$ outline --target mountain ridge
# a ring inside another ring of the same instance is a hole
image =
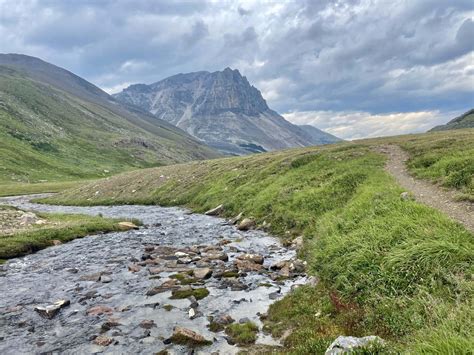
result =
[[[170,124],[162,121],[134,107],[130,110],[97,87],[72,73],[36,58],[23,55],[7,54],[0,54],[0,156],[2,163],[0,170],[0,181],[30,181],[66,179],[78,179],[105,176],[111,173],[137,168],[161,165],[217,157],[216,153],[189,135]]]
[[[433,132],[446,130],[457,129],[470,128],[474,128],[474,108],[469,110],[463,114],[451,120],[445,124],[436,126],[429,130],[428,132]]]
[[[119,93],[112,95],[119,101],[134,105],[148,111],[157,117],[175,125],[214,148],[227,154],[240,155],[255,152],[254,147],[260,147],[266,151],[315,145],[321,143],[301,128],[287,121],[275,111],[270,109],[267,103],[258,89],[250,84],[246,77],[241,75],[237,69],[226,68],[222,71],[209,72],[203,71],[184,74],[180,73],[151,84],[133,84]]]

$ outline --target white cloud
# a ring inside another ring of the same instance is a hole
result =
[[[372,114],[365,112],[342,112],[320,111],[307,111],[303,112],[291,112],[282,115],[289,121],[296,124],[309,124],[317,127],[341,138],[346,139],[355,139],[388,136],[424,132],[437,125],[442,124],[459,115],[462,112],[456,112],[442,113],[438,111],[427,111],[400,113],[378,114]]]

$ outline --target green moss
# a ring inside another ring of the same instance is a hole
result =
[[[211,321],[208,325],[208,329],[213,332],[219,332],[225,329],[224,325],[222,325],[213,321]]]
[[[198,279],[191,277],[187,274],[178,273],[170,276],[169,276],[170,278],[175,279],[179,281],[181,285],[188,285],[198,283],[199,281]]]
[[[195,289],[187,289],[183,290],[179,289],[177,290],[173,290],[170,299],[182,299],[187,298],[191,296],[193,296],[198,300],[202,299],[208,296],[209,295],[209,291],[205,288],[197,288]]]
[[[227,271],[222,274],[222,277],[227,278],[231,278],[240,276],[239,275],[239,273],[235,271]]]
[[[165,304],[163,307],[165,310],[169,312],[170,311],[175,308],[174,306],[169,304]]]
[[[180,334],[173,334],[171,338],[169,339],[175,344],[186,345],[191,347],[212,345],[212,341],[206,340],[201,341],[197,341],[187,337]]]
[[[233,342],[240,346],[253,344],[257,340],[258,328],[256,324],[252,322],[248,322],[241,324],[232,324],[226,327],[225,331],[231,338]]]

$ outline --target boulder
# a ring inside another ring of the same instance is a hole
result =
[[[208,340],[198,333],[192,330],[185,328],[177,326],[174,330],[173,334],[170,339],[172,343],[192,346],[207,345],[213,344],[211,343],[213,342]]]
[[[230,220],[229,221],[230,223],[235,225],[236,224],[242,219],[243,215],[243,214],[241,211],[238,215]]]
[[[52,239],[52,243],[54,246],[58,246],[64,244],[59,240],[55,240],[57,239],[53,240]]]
[[[210,278],[213,272],[210,268],[196,268],[198,269],[194,269],[193,274],[195,278],[200,279],[205,279]]]
[[[247,254],[242,254],[237,256],[237,259],[241,260],[248,261],[258,264],[262,265],[264,261],[264,257],[261,255],[257,254],[253,254],[245,253]]]
[[[55,302],[54,303],[54,304],[43,307],[39,306],[34,308],[34,309],[38,314],[44,318],[51,319],[55,317],[60,311],[63,308],[71,304],[69,300],[59,300]]]
[[[368,336],[360,338],[356,337],[348,336],[340,336],[326,349],[325,355],[345,354],[355,351],[353,349],[364,350],[371,346],[375,344],[384,344],[384,340],[377,336]]]
[[[202,257],[208,260],[220,260],[225,262],[229,260],[228,256],[226,253],[222,252],[211,252],[203,254],[202,253]]]
[[[124,230],[139,229],[139,227],[135,225],[135,224],[131,222],[123,221],[124,222],[119,222],[118,225],[120,228],[120,229]]]
[[[220,205],[212,209],[205,212],[205,215],[211,216],[215,216],[218,215],[223,212],[224,208],[224,206],[225,205],[221,204]]]
[[[258,264],[248,260],[241,260],[237,259],[236,261],[235,259],[234,265],[236,266],[239,271],[247,272],[254,271],[256,272],[261,271],[264,267],[260,264]]]
[[[237,229],[242,231],[246,231],[255,227],[255,222],[254,220],[249,218],[245,218],[237,225]]]
[[[189,254],[181,251],[178,251],[173,254],[178,258],[189,257]]]

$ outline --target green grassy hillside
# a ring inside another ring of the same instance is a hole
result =
[[[85,94],[75,96],[72,90],[65,91],[48,83],[38,81],[22,70],[18,70],[11,65],[0,66],[0,184],[15,182],[38,182],[44,180],[74,180],[107,176],[120,171],[200,159],[216,157],[215,153],[183,132],[166,124],[161,125],[160,121],[119,107],[118,103],[108,102],[93,91],[89,94],[96,100],[89,99]]]
[[[441,213],[415,201],[402,199],[399,194],[403,191],[384,170],[385,157],[371,148],[379,144],[395,143],[406,147],[412,155],[412,163],[428,155],[433,155],[442,167],[450,159],[469,159],[474,139],[474,129],[461,132],[410,136],[276,152],[243,157],[191,163],[132,172],[69,190],[46,201],[67,204],[84,204],[153,203],[165,205],[185,205],[201,212],[221,204],[225,205],[224,216],[234,216],[241,212],[256,219],[258,224],[269,223],[271,232],[287,240],[302,234],[306,244],[300,256],[307,260],[311,269],[321,280],[317,287],[304,286],[271,307],[265,327],[275,335],[282,335],[285,329],[292,329],[291,335],[284,340],[285,353],[321,353],[335,337],[342,334],[358,336],[376,334],[389,341],[390,347],[398,352],[425,353],[465,353],[472,349],[474,334],[472,330],[474,289],[473,279],[474,237],[470,232]],[[427,166],[411,164],[414,172],[435,179],[447,179],[453,170],[431,169],[432,164]],[[453,164],[455,170],[463,169],[463,164]],[[464,185],[453,184],[464,192]]]
[[[462,115],[453,119],[446,124],[444,125],[437,126],[431,129],[430,131],[440,131],[457,129],[470,128],[474,128],[474,109],[471,109]]]

